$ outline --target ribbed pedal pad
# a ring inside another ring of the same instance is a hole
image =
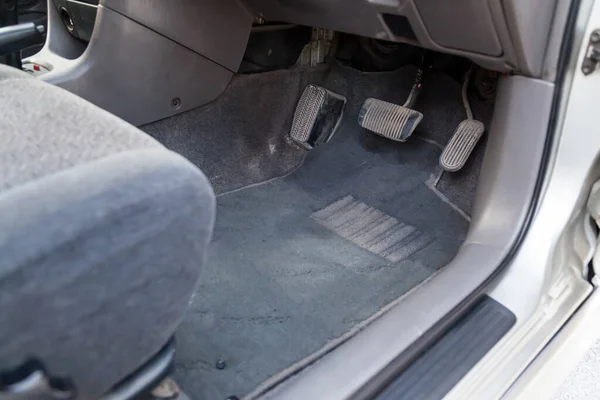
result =
[[[484,124],[476,120],[468,119],[461,122],[449,142],[444,149],[439,160],[441,167],[446,171],[451,172],[455,172],[461,169],[465,164],[478,141],[481,137],[485,129]]]
[[[361,126],[379,135],[393,140],[402,142],[406,141],[423,118],[423,114],[412,109],[373,98],[368,98],[364,103],[360,111],[358,121]]]
[[[329,141],[335,133],[341,120],[346,102],[345,97],[321,87],[314,85],[308,85],[305,89],[297,105],[294,116],[290,133],[291,138],[306,149],[311,149],[322,143]]]

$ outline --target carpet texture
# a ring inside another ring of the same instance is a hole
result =
[[[305,153],[290,140],[288,135],[297,101],[305,86],[310,83],[318,84],[344,95],[351,100],[357,96],[372,97],[403,105],[414,80],[415,68],[408,66],[392,72],[366,73],[337,65],[330,68],[322,66],[314,68],[299,68],[256,74],[235,76],[225,92],[215,101],[205,106],[140,127],[171,150],[179,152],[198,166],[207,175],[217,195],[288,174],[301,164]],[[434,72],[429,76],[414,108],[424,113],[424,118],[413,134],[414,137],[434,142],[441,148],[449,141],[459,123],[466,117],[461,98],[461,83],[442,73]],[[462,170],[455,173],[442,173],[441,167],[431,171],[437,183],[436,189],[465,214],[469,215],[485,147],[487,130]],[[481,101],[473,93],[469,95],[474,117],[489,127],[493,110],[493,101]],[[361,108],[362,102],[355,102],[348,106]]]
[[[443,146],[447,144],[461,121],[466,119],[466,113],[461,100],[461,83],[451,79],[445,74],[433,74],[427,82],[427,86],[423,89],[416,108],[424,114],[424,118],[414,135],[418,137],[433,141]],[[470,216],[473,201],[483,157],[494,106],[493,100],[483,101],[469,90],[468,95],[473,114],[475,119],[484,123],[486,129],[465,165],[461,170],[452,173],[444,172],[440,166],[432,171],[433,177],[432,181],[436,181],[435,189],[448,199],[454,206],[463,212],[466,216]]]
[[[432,237],[416,228],[403,223],[381,211],[357,200],[349,195],[318,211],[311,216],[317,222],[362,248],[381,256],[393,263],[402,261],[419,251],[431,243]]]
[[[156,126],[146,129],[173,149],[179,149],[208,173],[220,194],[217,203],[217,219],[208,262],[201,274],[201,286],[177,335],[178,349],[174,376],[193,399],[223,399],[231,395],[243,396],[267,378],[316,351],[412,288],[451,260],[466,235],[468,222],[424,184],[436,169],[441,148],[424,140],[435,140],[429,134],[451,130],[462,120],[459,83],[439,75],[440,80],[450,80],[436,107],[427,108],[422,126],[416,129],[416,138],[405,143],[392,142],[364,130],[357,125],[358,111],[366,98],[373,97],[402,104],[410,89],[415,71],[412,67],[385,73],[361,73],[345,67],[335,66],[328,71],[313,74],[297,70],[238,77],[238,83],[250,92],[224,98],[238,104],[220,104],[222,98],[208,108],[235,110],[250,119],[222,112],[220,121],[205,110],[193,110],[178,123],[167,120],[162,122],[165,131],[158,134]],[[306,153],[285,141],[296,99],[288,99],[309,81],[346,96],[348,103],[340,129],[332,141]],[[273,105],[271,97],[258,96],[263,81],[265,90],[279,90],[289,84],[294,90],[283,90],[278,102],[287,106],[271,110],[267,118],[258,114],[266,111],[263,102]],[[274,120],[262,137],[252,123],[263,118]],[[263,160],[254,174],[244,170],[253,168],[253,156]],[[224,370],[215,367],[218,358],[225,362]],[[265,143],[278,143],[272,152]],[[210,146],[224,140],[228,145]],[[270,182],[255,186],[262,179]],[[417,102],[416,108],[428,106]],[[396,246],[391,251],[385,243]],[[242,190],[228,191],[250,185]]]
[[[300,164],[304,156],[305,152],[292,143],[287,134],[299,96],[309,81],[316,80],[322,69],[316,68],[275,71],[270,73],[249,75],[236,75],[225,92],[215,101],[205,106],[156,122],[140,127],[146,132],[169,148],[181,154],[200,167],[211,182],[216,193],[222,193],[288,173]]]

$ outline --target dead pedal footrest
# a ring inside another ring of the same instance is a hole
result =
[[[291,138],[306,149],[312,149],[320,144],[328,142],[332,138],[336,131],[341,120],[346,102],[345,97],[317,85],[308,85],[305,89],[297,105],[294,116],[290,133]]]

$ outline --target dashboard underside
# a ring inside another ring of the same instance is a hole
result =
[[[510,71],[537,77],[541,75],[543,61],[557,4],[566,0],[399,0],[235,0],[223,2],[234,10],[242,8],[250,12],[256,22],[282,22],[321,28],[389,41],[407,43],[440,52],[466,57],[486,68],[498,71]],[[172,10],[178,8],[191,10],[203,8],[202,15],[197,15],[194,32],[192,15],[188,15],[190,24],[184,23],[187,28],[176,35],[188,43],[211,40],[210,23],[211,0],[206,4],[192,0],[165,1],[161,0],[131,1],[115,2],[111,0],[53,0],[66,27],[72,35],[86,42],[91,39],[98,4],[127,11],[139,6],[165,29],[174,32],[177,26],[168,16],[182,14]],[[220,5],[218,21],[228,24],[232,34],[238,34],[240,29],[235,19],[228,21]],[[222,29],[215,29],[213,37],[226,34]],[[240,14],[232,11],[231,16]]]
[[[396,42],[404,42],[440,52],[464,56],[487,68],[500,71],[517,71],[526,75],[539,76],[557,3],[563,0],[446,0],[442,1],[436,0],[246,0],[254,13],[264,19],[311,26]]]

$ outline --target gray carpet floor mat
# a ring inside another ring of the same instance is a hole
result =
[[[291,124],[296,103],[304,87],[309,83],[319,84],[346,96],[350,102],[349,107],[355,109],[363,104],[357,100],[373,97],[403,105],[411,87],[416,69],[410,66],[392,72],[365,73],[335,64],[333,67],[300,68],[248,75],[236,75],[221,97],[208,105],[140,127],[146,132],[171,149],[180,153],[200,167],[210,180],[216,193],[222,193],[288,174],[300,165],[305,153],[289,140],[287,133]],[[413,136],[435,142],[442,148],[448,141],[465,114],[461,98],[461,84],[443,73],[433,73],[428,78],[415,107],[425,115]],[[466,215],[470,215],[470,210],[485,146],[485,134],[464,168],[456,173],[441,173],[441,169],[432,170],[437,182],[436,189]],[[474,116],[488,127],[493,110],[493,101],[482,101],[471,93],[470,98]]]
[[[468,229],[468,222],[424,184],[436,168],[441,150],[439,146],[417,139],[402,143],[392,142],[362,130],[356,122],[358,110],[366,97],[372,96],[401,103],[411,86],[413,70],[409,69],[384,74],[363,74],[344,68],[335,68],[323,78],[324,86],[348,97],[347,110],[340,129],[331,142],[308,153],[302,164],[287,176],[222,195],[218,199],[217,220],[208,263],[202,273],[200,288],[177,335],[178,349],[174,376],[194,399],[223,399],[230,395],[243,396],[269,377],[316,351],[330,341],[340,336],[430,276],[454,256]],[[214,367],[218,358],[226,361],[224,370]],[[280,134],[285,135],[290,126],[282,126]],[[456,91],[460,97],[460,86],[457,82]]]
[[[416,71],[412,66],[390,72],[365,73],[337,65],[330,68],[295,69],[235,77],[223,95],[209,105],[141,127],[168,147],[183,154],[205,172],[219,196],[215,231],[208,261],[201,275],[201,284],[178,333],[178,348],[174,376],[194,400],[223,399],[231,395],[243,396],[266,379],[336,339],[433,274],[453,257],[467,233],[469,214],[484,149],[485,135],[462,172],[440,174],[438,160],[441,150],[465,115],[460,95],[462,84],[439,72],[429,76],[415,108],[424,113],[424,118],[408,143],[395,143],[362,130],[357,123],[357,113],[368,96],[402,105],[409,91]],[[297,99],[307,83],[316,83],[347,97],[348,102],[341,128],[331,142],[306,154],[287,138]],[[493,104],[470,97],[474,116],[489,126]],[[225,360],[225,369],[216,369],[217,359]],[[432,191],[432,175],[436,184]]]
[[[286,174],[297,167],[301,162],[305,153],[292,143],[283,132],[291,123],[298,98],[307,82],[316,80],[323,69],[320,69],[300,69],[276,71],[271,73],[235,76],[225,92],[215,101],[205,106],[141,127],[146,132],[171,149],[181,154],[200,167],[211,182],[217,194]]]
[[[424,114],[424,118],[417,129],[416,136],[424,139],[431,140],[443,146],[447,144],[459,124],[466,116],[461,100],[461,83],[453,80],[443,74],[435,74],[426,82],[426,86],[422,92],[416,108]],[[487,140],[487,135],[493,113],[494,101],[490,100],[484,101],[469,90],[469,99],[474,118],[484,123],[486,130],[463,168],[459,171],[451,173],[445,172],[438,166],[432,173],[432,178],[430,182],[437,182],[434,188],[450,201],[453,205],[467,216],[471,216],[471,210]]]

